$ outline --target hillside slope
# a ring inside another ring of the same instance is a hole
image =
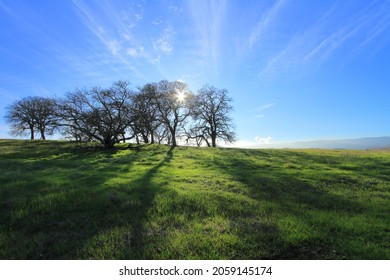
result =
[[[178,147],[171,152],[167,146],[143,146],[140,151],[130,150],[123,145],[107,152],[90,144],[76,144],[69,142],[0,140],[0,259],[390,259],[390,151],[320,151],[216,149]]]

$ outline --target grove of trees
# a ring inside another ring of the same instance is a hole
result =
[[[27,97],[15,102],[6,108],[7,112],[5,117],[7,121],[11,126],[11,132],[15,135],[22,135],[28,133],[32,141],[35,137],[35,133],[40,132],[41,139],[45,140],[47,135],[53,134],[57,126],[55,106],[56,103],[54,99],[35,96],[36,97]]]
[[[227,89],[219,89],[209,85],[204,86],[194,94],[185,83],[178,81],[171,81],[163,80],[156,83],[149,83],[132,90],[128,81],[117,81],[108,88],[95,87],[75,90],[67,93],[63,98],[27,97],[17,101],[6,107],[6,119],[9,124],[14,135],[30,135],[30,139],[34,139],[38,134],[42,140],[56,131],[66,137],[78,141],[98,141],[106,148],[111,148],[118,142],[129,140],[139,143],[164,143],[174,147],[180,143],[195,144],[199,146],[204,145],[216,148],[218,140],[231,143],[236,140],[233,123],[230,114],[233,109]]]

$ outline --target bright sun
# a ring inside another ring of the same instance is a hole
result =
[[[185,99],[185,93],[182,91],[178,91],[177,94],[177,99],[179,102],[183,102]]]

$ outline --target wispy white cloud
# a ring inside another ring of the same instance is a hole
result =
[[[319,66],[333,57],[339,50],[348,50],[345,57],[349,56],[370,43],[390,26],[390,13],[384,12],[390,8],[388,0],[385,4],[379,5],[375,3],[367,6],[358,12],[339,21],[335,22],[333,18],[333,13],[338,7],[337,5],[332,7],[307,30],[295,34],[286,46],[275,55],[269,59],[259,74],[260,78],[267,79],[272,78],[276,75],[284,72],[295,71],[304,71],[314,66]]]
[[[135,19],[138,21],[144,18],[143,17],[141,14],[140,14],[135,14]]]
[[[264,137],[256,136],[255,138],[250,140],[246,139],[241,139],[232,143],[221,143],[221,146],[225,147],[240,148],[261,148],[265,146],[267,148],[271,148],[273,145],[272,137],[268,136],[269,137]]]
[[[274,103],[270,103],[268,104],[262,105],[259,107],[258,107],[252,111],[256,111],[260,112],[258,111],[263,111],[272,107],[276,105]]]
[[[196,34],[195,35],[195,44],[197,47],[196,54],[199,59],[198,63],[206,69],[215,73],[218,73],[220,61],[221,42],[227,7],[227,4],[225,0],[206,1],[193,0],[189,2],[189,9],[192,16],[194,26]]]
[[[152,22],[152,24],[157,26],[161,24],[163,21],[159,18],[155,18]]]
[[[173,6],[169,6],[169,10],[175,13],[182,13],[184,9],[183,8],[178,6],[172,5]]]
[[[136,66],[141,59],[152,64],[159,64],[161,56],[170,55],[174,49],[174,41],[175,31],[171,25],[162,26],[163,20],[152,21],[160,31],[158,36],[152,37],[152,32],[142,32],[144,36],[137,36],[137,31],[145,26],[140,24],[144,19],[142,6],[138,5],[129,10],[119,10],[109,1],[99,1],[100,10],[94,7],[93,12],[87,3],[80,0],[74,0],[74,3],[81,16],[83,24],[90,30],[109,51],[112,56],[110,59],[117,63],[121,64],[132,70],[136,75],[140,77],[144,76]]]
[[[84,26],[88,29],[109,52],[107,53],[102,52],[97,46],[92,49],[93,56],[103,58],[99,61],[106,61],[112,71],[110,72],[118,72],[120,68],[130,70],[137,78],[144,78],[143,73],[136,67],[136,63],[131,58],[138,57],[142,57],[149,60],[150,55],[146,55],[147,52],[133,34],[133,30],[143,18],[142,12],[138,6],[135,10],[118,10],[114,7],[112,2],[99,1],[98,6],[93,9],[85,2],[81,0],[72,0]],[[136,56],[135,50],[139,51]],[[81,64],[79,67],[83,67]],[[92,73],[90,70],[88,73]]]
[[[114,39],[115,40],[111,40],[107,42],[107,45],[113,55],[118,55],[120,50],[122,49],[121,45],[118,41]]]
[[[147,53],[145,51],[143,47],[140,47],[136,48],[129,48],[127,49],[127,53],[129,56],[136,57],[147,57]]]
[[[287,0],[278,0],[262,17],[261,19],[254,28],[249,38],[249,47],[252,48],[262,37],[275,20],[285,4]]]
[[[173,41],[175,33],[172,27],[171,26],[166,28],[165,28],[157,39],[153,40],[153,47],[155,51],[160,52],[167,55],[171,54],[173,50]]]
[[[388,12],[390,8],[390,1],[384,1],[379,5],[374,7],[368,14],[369,19],[366,19],[371,22],[371,25],[367,32],[364,40],[360,42],[360,43],[356,50],[360,50],[370,44],[374,40],[386,31],[390,26],[390,13]]]
[[[107,28],[104,23],[98,15],[94,12],[82,1],[73,0],[73,2],[77,8],[81,15],[84,24],[111,52],[114,55],[118,55],[118,52],[121,47],[120,43],[115,39],[115,35],[111,32],[106,31]],[[125,35],[129,37],[126,31]],[[106,9],[106,13],[110,10]]]
[[[13,17],[16,17],[14,18],[18,17],[16,13],[15,13],[6,5],[2,2],[0,2],[0,9],[4,10],[5,12]]]
[[[77,44],[65,35],[58,31],[57,25],[44,24],[46,21],[38,12],[27,5],[18,5],[17,3],[7,10],[20,31],[19,37],[31,42],[31,51],[35,54],[31,55],[30,51],[25,53],[19,52],[15,52],[11,49],[5,51],[25,65],[27,65],[32,68],[36,68],[42,71],[42,68],[58,71],[62,74],[71,72],[80,74],[83,76],[98,76],[97,72],[100,66],[105,62],[107,62],[107,58],[106,54],[99,51],[97,47],[92,45],[86,48],[85,42],[77,42]],[[86,14],[91,22],[90,28],[94,23],[96,27],[95,33],[100,35],[112,56],[119,52],[121,47],[118,41],[113,38],[102,38],[107,32],[104,26],[99,24],[92,16],[92,12]],[[32,85],[35,83],[30,82],[31,87],[30,92],[34,92],[37,87]],[[105,65],[105,69],[110,69],[110,66]],[[39,84],[39,81],[34,82]]]
[[[266,115],[265,116],[264,111],[276,105],[273,103],[267,103],[269,104],[262,105],[254,109],[250,110],[250,112],[255,112],[256,114],[252,117],[257,119],[261,118],[264,118]]]
[[[256,136],[255,138],[255,142],[261,144],[271,144],[272,137],[268,136],[269,137],[264,137]]]
[[[232,143],[225,143],[223,142],[219,144],[221,147],[238,148],[257,148],[258,144],[256,141],[252,140],[247,140],[241,139]]]

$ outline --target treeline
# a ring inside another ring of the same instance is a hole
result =
[[[163,80],[156,83],[149,83],[135,89],[130,88],[129,82],[123,81],[117,81],[108,88],[95,87],[70,91],[63,98],[27,97],[13,103],[6,108],[6,120],[10,125],[12,135],[30,135],[30,139],[34,139],[38,134],[43,139],[58,132],[67,138],[79,141],[98,141],[106,148],[112,148],[116,143],[132,140],[138,143],[165,143],[174,147],[180,142],[199,146],[204,145],[215,148],[218,140],[229,142],[235,141],[234,127],[230,114],[233,109],[227,89],[219,89],[209,85],[204,86],[194,94],[184,82]]]

